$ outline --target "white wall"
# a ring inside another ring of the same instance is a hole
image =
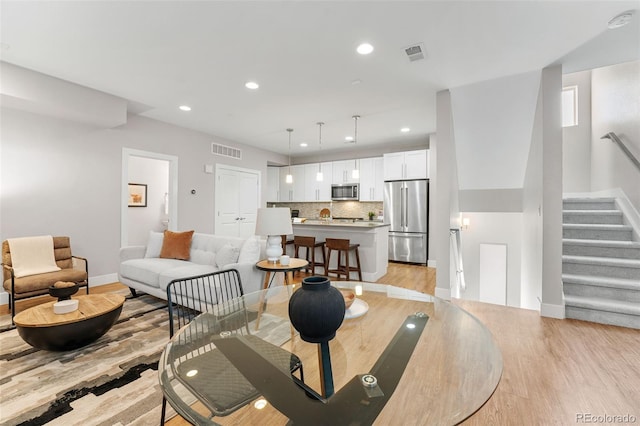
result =
[[[455,139],[459,185],[461,190],[476,189],[490,189],[521,188],[523,184],[537,95],[540,79],[540,71],[506,77],[451,89],[452,111]]]
[[[432,228],[429,230],[432,235],[433,246],[430,246],[430,252],[435,252],[435,258],[437,262],[437,268],[435,296],[445,299],[450,299],[451,295],[450,266],[450,242],[449,231],[455,215],[452,211],[452,206],[457,205],[457,201],[453,200],[458,189],[455,185],[455,179],[452,165],[456,162],[454,144],[453,126],[451,112],[451,97],[448,89],[437,93],[436,98],[437,118],[436,122],[437,128],[437,138],[431,138],[430,150],[432,155],[436,157],[436,168],[434,175],[437,185],[430,185],[431,199],[435,201],[431,210],[433,214]]]
[[[129,160],[129,167],[128,174],[130,183],[147,184],[147,207],[128,207],[127,211],[128,217],[128,245],[145,245],[150,231],[163,232],[167,227],[162,223],[169,217],[165,212],[165,194],[169,192],[169,161],[161,160],[132,156]]]
[[[563,128],[563,165],[563,192],[589,192],[591,185],[591,142],[592,138],[591,131],[591,70],[563,75],[562,87],[577,86],[578,90],[578,125]]]
[[[617,134],[638,159],[640,159],[640,62],[636,61],[592,70],[592,138],[591,191],[597,191],[620,188],[624,191],[636,210],[640,211],[640,173],[617,145],[609,140],[600,140],[601,136],[612,131]]]
[[[123,147],[177,156],[179,160],[178,183],[178,229],[194,229],[198,232],[214,233],[214,175],[204,173],[204,164],[224,163],[257,170],[266,176],[267,161],[284,162],[284,156],[139,116],[129,115],[126,124],[113,128],[101,128],[97,126],[3,107],[0,111],[1,126],[0,131],[2,157],[0,161],[0,240],[15,237],[46,234],[70,236],[74,253],[88,258],[90,278],[106,276],[117,272],[120,243],[120,227],[122,156]],[[211,141],[242,148],[243,160],[229,159],[212,155],[210,149]],[[266,195],[266,184],[262,189],[262,200]],[[41,90],[47,90],[46,84],[39,84]],[[191,189],[197,189],[195,196],[190,193]]]
[[[561,107],[562,71],[561,66],[554,66],[543,69],[540,86],[542,95],[542,218],[543,222],[542,231],[542,301],[540,313],[544,316],[559,318],[564,318],[564,307],[562,277],[562,146]]]
[[[540,90],[538,98],[531,137],[531,141],[522,195],[523,228],[522,232],[521,293],[520,307],[524,308],[539,310],[542,293],[542,211],[543,176],[542,159],[542,113],[543,109],[542,100],[542,93]]]
[[[498,213],[466,212],[462,211],[462,217],[470,220],[469,228],[461,230],[460,234],[464,267],[464,273],[466,284],[466,290],[462,292],[461,298],[471,300],[479,300],[480,264],[480,244],[505,244],[507,248],[507,306],[520,307],[521,295],[521,249],[523,228],[522,223],[522,213]]]

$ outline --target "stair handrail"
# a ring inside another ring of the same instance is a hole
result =
[[[640,171],[640,162],[621,140],[614,132],[609,132],[600,138],[602,139],[609,139],[618,144],[623,151]]]

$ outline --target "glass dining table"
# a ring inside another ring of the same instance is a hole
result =
[[[319,358],[318,344],[303,341],[289,321],[288,302],[296,286],[279,286],[246,295],[233,302],[236,308],[234,316],[218,314],[229,310],[218,309],[200,315],[174,335],[165,348],[159,361],[159,381],[164,394],[175,411],[192,424],[254,424],[275,425],[298,424],[343,424],[348,425],[391,424],[442,425],[458,424],[471,415],[489,399],[500,381],[503,366],[501,353],[490,331],[472,315],[451,303],[426,294],[390,285],[348,281],[331,283],[337,288],[351,290],[357,295],[334,338],[329,342],[331,371],[335,393],[327,398],[322,393],[323,364]],[[289,357],[303,364],[303,373],[289,371]],[[220,405],[240,396],[232,410],[220,411]]]

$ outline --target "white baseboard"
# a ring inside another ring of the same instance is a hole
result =
[[[436,260],[428,260],[427,265],[429,267],[436,268]]]
[[[111,273],[113,274],[108,274],[99,276],[91,277],[89,279],[89,287],[91,288],[102,285],[109,284],[116,282],[118,282],[118,277],[117,273]]]
[[[89,279],[89,285],[90,289],[99,286],[113,283],[118,282],[118,278],[117,273],[108,274],[99,276],[91,277]],[[9,301],[9,294],[4,290],[0,292],[0,305],[8,305]]]
[[[448,288],[442,288],[436,287],[435,290],[435,296],[441,299],[447,300],[451,300],[451,290]]]
[[[565,319],[565,305],[557,305],[541,303],[540,308],[540,315],[544,317],[554,318],[559,319]]]

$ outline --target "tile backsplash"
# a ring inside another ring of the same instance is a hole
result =
[[[293,210],[295,209],[299,210],[299,216],[304,218],[313,219],[319,218],[321,210],[325,208],[329,209],[332,217],[343,217],[368,219],[368,211],[374,211],[376,220],[383,213],[383,202],[369,202],[347,201],[335,201],[333,202],[308,202],[268,203],[268,207],[276,206],[279,207],[288,207]]]

